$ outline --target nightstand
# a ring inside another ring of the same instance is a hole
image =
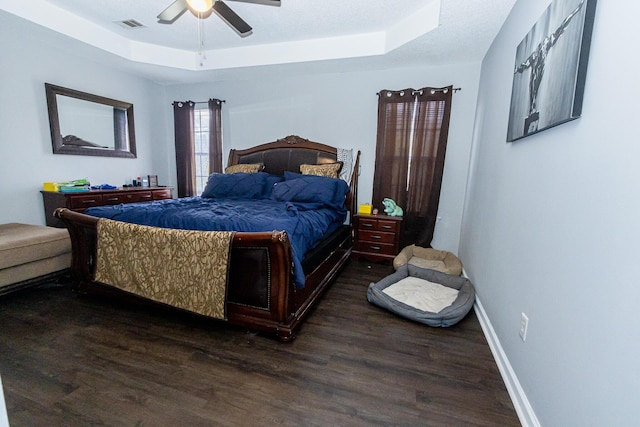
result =
[[[403,218],[384,215],[373,215],[359,214],[354,216],[353,220],[354,232],[354,247],[352,251],[352,257],[358,259],[361,257],[374,261],[393,261],[399,250]]]

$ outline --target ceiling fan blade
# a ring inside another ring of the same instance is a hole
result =
[[[281,1],[279,0],[230,0],[232,1],[236,1],[264,5],[275,6],[279,7],[281,5]]]
[[[186,12],[188,8],[186,0],[176,0],[164,10],[157,16],[159,23],[167,24],[171,24],[177,20],[180,16]]]
[[[214,12],[221,18],[230,26],[243,37],[250,34],[253,28],[248,24],[238,15],[224,3],[220,0],[214,1],[213,8]]]

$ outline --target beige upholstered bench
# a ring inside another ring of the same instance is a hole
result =
[[[0,224],[0,295],[15,289],[44,282],[62,276],[71,267],[71,243],[67,229],[44,226],[15,223]]]

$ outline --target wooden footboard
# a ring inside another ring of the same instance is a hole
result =
[[[308,274],[304,289],[297,289],[293,278],[293,259],[289,240],[285,231],[255,233],[236,232],[232,244],[227,291],[227,319],[228,323],[275,334],[281,341],[291,341],[304,318],[309,312],[324,290],[330,284],[349,257],[351,250],[351,238],[347,238],[312,272]],[[68,227],[72,243],[73,258],[72,265],[72,278],[77,290],[81,292],[120,294],[124,292],[103,284],[95,283],[94,278],[96,259],[96,229],[98,218],[75,212],[64,208],[56,209],[55,215]]]

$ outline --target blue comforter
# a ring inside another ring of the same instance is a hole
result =
[[[336,230],[346,219],[346,208],[335,209],[321,203],[281,201],[269,199],[218,198],[190,197],[185,198],[142,203],[127,204],[89,208],[85,214],[136,224],[167,228],[214,231],[269,232],[276,230],[283,230],[287,232],[291,243],[294,261],[295,279],[297,287],[304,287],[305,276],[301,266],[301,262],[306,253],[316,245],[322,237]]]

